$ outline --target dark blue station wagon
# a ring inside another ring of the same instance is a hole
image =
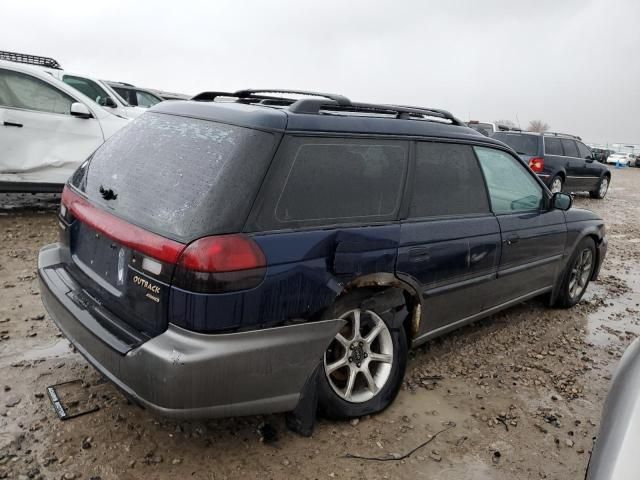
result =
[[[162,414],[185,417],[226,416],[289,411],[295,409],[313,377],[320,409],[330,417],[346,418],[380,411],[392,402],[402,382],[408,348],[527,299],[545,294],[550,305],[569,307],[578,302],[603,261],[607,243],[603,221],[590,211],[571,208],[571,196],[551,192],[508,146],[472,131],[448,112],[433,109],[353,103],[343,96],[254,90],[229,93],[205,92],[191,101],[162,102],[149,110],[99,148],[77,171],[65,187],[59,216],[60,242],[41,249],[38,268],[44,304],[61,331],[96,368],[138,403]]]

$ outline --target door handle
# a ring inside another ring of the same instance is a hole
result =
[[[5,121],[3,123],[4,126],[21,127],[19,128],[23,127],[23,124],[13,122]]]
[[[506,241],[507,245],[511,245],[517,243],[520,239],[519,235],[515,234],[510,234],[506,236]]]
[[[416,247],[410,249],[408,253],[409,253],[409,262],[422,262],[430,260],[430,255],[428,249],[423,247]]]

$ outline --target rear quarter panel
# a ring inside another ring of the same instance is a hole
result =
[[[398,223],[391,225],[288,232],[277,232],[252,236],[265,254],[268,266],[264,281],[256,288],[244,291],[224,294],[195,294],[172,287],[169,318],[175,323],[186,328],[209,332],[242,329],[251,329],[279,325],[298,320],[319,319],[322,313],[345,289],[345,285],[355,278],[368,274],[381,272],[394,273],[400,228]]]

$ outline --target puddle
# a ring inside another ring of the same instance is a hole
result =
[[[618,277],[626,281],[630,291],[618,297],[608,298],[604,306],[598,308],[598,310],[587,315],[587,341],[597,346],[607,347],[616,342],[623,341],[626,345],[628,336],[640,336],[640,274],[635,273],[631,274],[618,274]],[[592,290],[591,294],[585,298],[592,301],[604,296],[606,286],[598,284],[598,288]]]
[[[0,358],[0,368],[8,367],[12,364],[23,361],[28,362],[43,360],[60,357],[68,357],[73,353],[66,339],[57,339],[54,343],[48,344],[44,346],[30,349],[25,351],[4,353]]]

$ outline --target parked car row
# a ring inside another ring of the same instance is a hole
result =
[[[89,362],[135,401],[158,413],[180,417],[210,417],[291,411],[308,402],[306,410],[315,415],[315,402],[328,417],[349,418],[381,411],[393,401],[401,385],[409,348],[532,297],[546,295],[548,304],[568,308],[579,302],[606,255],[605,222],[592,212],[573,208],[571,195],[550,191],[537,173],[506,143],[477,133],[446,110],[353,102],[345,96],[313,92],[244,90],[236,92],[204,92],[188,102],[160,102],[103,145],[77,169],[65,187],[59,214],[60,242],[42,248],[38,262],[42,299],[52,319]],[[580,148],[572,136],[527,135],[505,139],[531,144],[530,157],[546,162],[538,173],[562,171],[551,165]],[[560,151],[543,150],[550,138],[560,141]]]
[[[64,184],[77,167],[107,139],[150,107],[162,101],[162,97],[147,90],[123,83],[106,81],[65,71],[55,59],[0,51],[0,144],[4,145],[0,156],[0,191],[61,191]]]

